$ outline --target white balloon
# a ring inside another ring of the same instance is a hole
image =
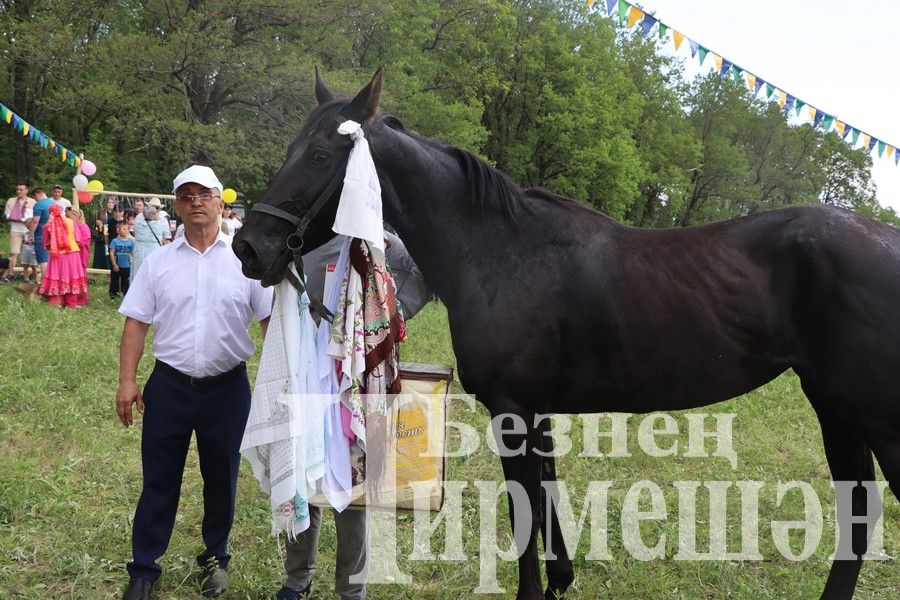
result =
[[[87,176],[80,174],[73,176],[72,182],[75,188],[80,190],[85,189],[88,183]]]

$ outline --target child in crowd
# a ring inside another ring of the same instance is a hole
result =
[[[34,233],[29,226],[29,231],[24,235],[18,263],[23,269],[23,284],[39,283],[39,278],[38,265],[35,250],[35,242]]]
[[[130,281],[131,257],[134,247],[134,240],[129,234],[127,222],[123,220],[117,224],[118,236],[109,242],[109,253],[111,268],[109,294],[111,299],[115,299],[120,290],[123,296],[127,293]]]

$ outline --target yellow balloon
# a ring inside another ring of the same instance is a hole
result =
[[[85,189],[91,191],[95,192],[99,192],[103,191],[104,187],[102,183],[98,180],[92,180],[88,182],[88,183]]]
[[[231,188],[227,188],[223,190],[222,197],[224,203],[229,204],[235,202],[237,198],[237,194],[235,190]]]

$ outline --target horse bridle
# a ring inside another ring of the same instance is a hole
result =
[[[285,248],[282,253],[288,252],[292,254],[294,264],[299,277],[294,275],[288,267],[285,275],[301,296],[306,290],[310,303],[310,309],[329,322],[333,320],[334,314],[325,307],[321,300],[313,296],[306,288],[304,281],[304,269],[302,259],[302,251],[306,229],[312,221],[333,196],[343,180],[349,155],[339,164],[333,177],[327,185],[320,193],[303,217],[298,217],[272,205],[260,203],[256,204],[251,208],[251,212],[261,212],[289,222],[296,227],[295,231],[286,237]],[[277,258],[267,269],[262,278],[266,277],[277,262]],[[343,122],[346,118],[340,118],[338,122]]]

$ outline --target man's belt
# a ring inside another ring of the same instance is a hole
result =
[[[212,376],[200,378],[193,377],[180,371],[168,364],[157,359],[154,367],[166,373],[173,378],[183,383],[192,387],[207,387],[230,380],[236,376],[246,372],[246,363],[242,362],[233,368],[226,372]]]

